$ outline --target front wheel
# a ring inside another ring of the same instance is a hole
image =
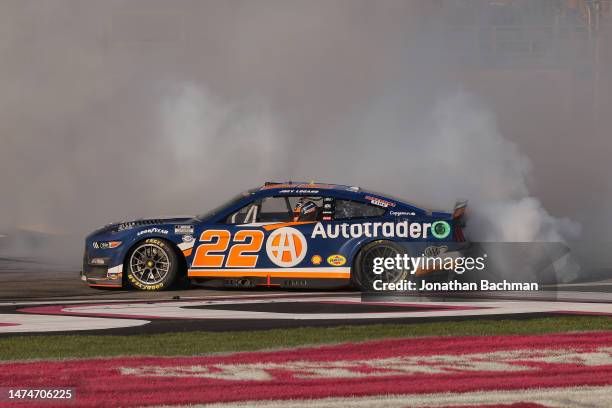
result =
[[[363,291],[369,291],[373,290],[374,281],[379,280],[385,283],[395,283],[405,279],[409,271],[408,269],[386,269],[380,274],[374,273],[374,263],[376,258],[394,258],[398,255],[403,256],[406,252],[405,248],[391,241],[375,241],[364,246],[356,256],[351,273],[352,285]]]
[[[167,241],[161,239],[151,238],[138,244],[132,249],[128,255],[126,264],[127,270],[127,279],[132,286],[140,290],[153,291],[158,291],[166,289],[172,285],[176,279],[178,268],[178,258],[174,250]]]

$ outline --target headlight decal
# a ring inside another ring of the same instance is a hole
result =
[[[91,246],[95,249],[113,249],[118,247],[123,243],[120,241],[94,241]]]

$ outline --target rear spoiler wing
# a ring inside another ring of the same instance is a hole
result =
[[[454,207],[452,215],[452,219],[455,221],[455,225],[453,229],[453,233],[454,239],[460,242],[464,242],[465,240],[462,229],[465,225],[465,218],[464,218],[467,206],[467,200],[463,201],[457,201]]]
[[[457,220],[462,219],[465,214],[465,213],[467,206],[468,201],[466,200],[464,201],[457,201],[455,205],[453,210],[452,217],[453,220]]]

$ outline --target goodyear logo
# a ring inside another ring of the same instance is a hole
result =
[[[327,258],[327,263],[333,266],[341,266],[345,264],[346,263],[346,259],[344,256],[337,254],[333,255],[332,255]]]

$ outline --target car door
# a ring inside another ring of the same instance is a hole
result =
[[[264,246],[265,238],[264,232],[257,222],[259,210],[261,203],[259,199],[248,203],[238,210],[231,214],[224,220],[215,224],[202,224],[197,226],[195,232],[196,241],[193,248],[193,252],[189,260],[189,276],[198,277],[221,277],[244,276],[244,272],[256,268],[258,264],[261,250]]]
[[[286,222],[276,217],[275,222],[262,227],[266,230],[266,241],[265,256],[269,267],[275,269],[276,276],[299,278],[314,278],[318,279],[333,278],[350,278],[350,270],[345,266],[346,258],[340,253],[344,242],[342,238],[334,239],[327,239],[316,235],[315,231],[325,227],[333,222],[333,197],[313,196],[297,196],[278,197],[286,200],[287,206],[291,212],[291,221]],[[298,203],[303,200],[316,205],[316,211],[307,213],[305,218],[300,218],[299,213],[293,213],[292,209],[298,208]],[[266,214],[265,204],[262,208],[262,219],[270,220],[275,217]]]
[[[329,204],[333,199],[325,199],[321,197],[308,197],[317,203],[316,217],[309,221],[294,220],[293,209],[302,196],[270,196],[253,201],[228,216],[223,223],[202,226],[196,232],[197,241],[195,245],[190,268],[190,276],[211,277],[233,277],[248,276],[294,278],[349,278],[349,268],[337,269],[345,265],[347,259],[339,252],[343,243],[342,239],[326,239],[312,238],[317,224],[327,224],[332,222],[331,217],[326,217],[325,203]]]

